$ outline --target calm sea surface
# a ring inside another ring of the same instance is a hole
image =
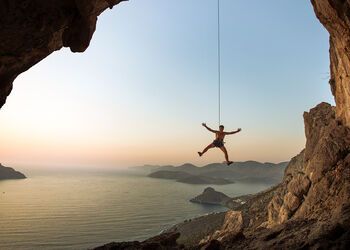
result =
[[[0,249],[87,249],[113,241],[142,240],[186,219],[212,212],[224,211],[226,209],[216,206],[206,206],[190,203],[189,199],[201,193],[207,185],[194,185],[178,183],[174,181],[148,178],[142,174],[135,172],[102,173],[52,172],[33,172],[27,171],[28,179],[18,180],[0,181]],[[220,186],[210,185],[217,190],[232,196],[258,192],[268,187],[267,185],[260,185],[236,183],[231,185]]]

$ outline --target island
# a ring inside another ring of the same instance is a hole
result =
[[[283,174],[288,162],[274,163],[262,163],[254,161],[248,161],[244,162],[237,162],[228,167],[224,164],[218,163],[214,163],[199,167],[189,163],[184,164],[180,166],[173,166],[169,165],[165,166],[159,166],[151,168],[147,168],[151,172],[147,177],[174,180],[182,183],[193,184],[205,184],[220,185],[231,184],[237,182],[248,182],[261,183],[273,185],[281,181]]]
[[[204,204],[217,205],[221,205],[226,206],[226,203],[231,200],[231,198],[225,194],[221,192],[216,191],[215,189],[211,187],[207,187],[203,192],[203,193],[190,200],[191,202],[195,203]]]
[[[191,174],[186,172],[180,171],[179,171],[160,170],[152,173],[147,176],[154,178],[167,179],[177,180],[176,181],[178,182],[190,184],[209,184],[222,185],[235,183],[231,180],[225,179],[226,178],[212,177],[208,176]]]
[[[26,177],[25,175],[20,172],[17,171],[12,168],[3,166],[0,162],[0,180],[17,179],[25,179]]]

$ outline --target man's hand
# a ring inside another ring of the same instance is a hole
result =
[[[202,126],[205,127],[207,126],[206,123],[202,123]]]

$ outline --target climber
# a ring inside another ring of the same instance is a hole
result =
[[[234,162],[232,161],[230,161],[228,155],[227,151],[224,145],[224,139],[226,135],[231,135],[240,132],[241,130],[240,128],[235,131],[229,132],[225,132],[224,130],[224,126],[222,125],[219,126],[219,131],[214,130],[210,128],[205,124],[207,123],[202,123],[202,127],[203,126],[208,130],[211,132],[215,133],[216,138],[215,139],[212,143],[207,146],[202,152],[198,152],[198,153],[200,157],[210,149],[215,147],[219,148],[224,152],[227,166],[228,165],[230,165]]]

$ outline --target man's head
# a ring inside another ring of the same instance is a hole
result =
[[[224,131],[224,127],[225,126],[221,125],[220,124],[219,129],[222,133]]]

